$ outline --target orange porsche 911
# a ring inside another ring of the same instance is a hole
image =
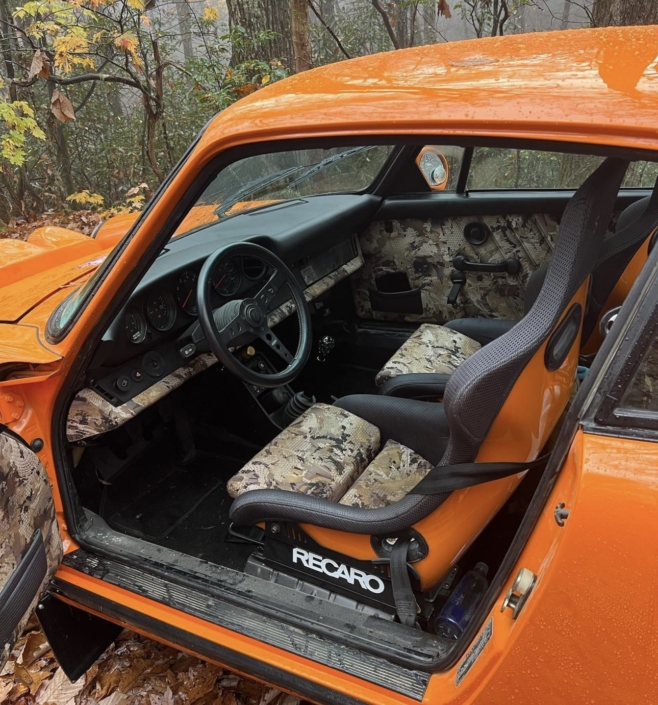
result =
[[[92,236],[45,226],[23,241],[0,240],[0,660],[5,659],[33,608],[66,675],[78,679],[125,626],[314,702],[354,705],[658,702],[658,332],[658,27],[553,32],[430,46],[350,60],[294,76],[243,99],[208,124],[141,214],[106,221]]]

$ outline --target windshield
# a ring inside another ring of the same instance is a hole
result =
[[[282,201],[315,195],[346,192],[353,193],[362,191],[371,185],[381,170],[393,147],[388,145],[370,145],[366,146],[298,150],[256,155],[232,163],[220,172],[201,195],[176,231],[177,236],[237,214]]]

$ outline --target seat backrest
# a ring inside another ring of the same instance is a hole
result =
[[[598,260],[593,271],[589,297],[583,325],[582,341],[584,345],[588,342],[597,328],[597,323],[602,312],[623,302],[625,295],[621,295],[621,300],[607,306],[611,294],[619,285],[628,266],[642,246],[658,229],[658,180],[652,196],[638,200],[623,210],[618,219],[615,233],[603,241]],[[548,268],[548,263],[544,263],[533,272],[528,281],[524,299],[524,316],[531,309],[544,282]],[[630,276],[627,283],[632,283],[635,277]],[[623,293],[628,294],[626,283]],[[599,339],[594,349],[598,349]]]
[[[582,342],[587,342],[592,334],[611,294],[637,252],[646,241],[647,247],[658,226],[658,181],[657,179],[652,195],[636,202],[624,210],[618,220],[615,234],[603,242],[593,277],[586,318],[583,325]]]
[[[567,205],[560,226],[553,256],[537,299],[527,315],[507,333],[483,347],[462,364],[451,377],[446,388],[444,404],[450,427],[450,442],[440,464],[462,463],[477,460],[529,460],[535,457],[547,439],[566,404],[574,382],[589,273],[598,256],[628,162],[617,158],[609,158],[604,161],[579,189]]]

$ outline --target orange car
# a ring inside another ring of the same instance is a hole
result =
[[[658,27],[560,32],[430,46],[338,63],[282,81],[237,103],[210,122],[140,216],[104,223],[92,237],[53,227],[35,231],[26,242],[0,240],[0,634],[5,656],[34,606],[57,657],[70,678],[80,677],[124,625],[318,703],[633,703],[658,701],[656,610],[658,511],[658,313],[658,252],[652,249],[658,224]]]

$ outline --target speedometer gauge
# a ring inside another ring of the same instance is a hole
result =
[[[126,312],[125,317],[125,330],[127,338],[131,343],[138,344],[145,340],[147,332],[147,327],[145,319],[143,317],[138,311],[131,309]]]
[[[218,294],[226,297],[230,297],[236,294],[239,288],[241,280],[238,268],[232,260],[226,260],[214,269],[212,280],[213,286]]]
[[[167,292],[162,290],[158,290],[149,295],[146,304],[146,314],[148,321],[155,330],[162,332],[169,330],[173,325],[175,321],[176,313],[175,303],[172,296]]]
[[[181,273],[178,280],[176,290],[176,298],[183,311],[189,315],[194,316],[198,316],[196,288],[198,275],[195,272],[188,270]]]

